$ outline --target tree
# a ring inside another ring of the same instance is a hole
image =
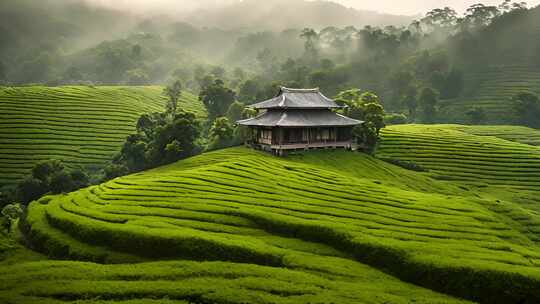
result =
[[[213,121],[216,117],[225,115],[225,114],[230,106],[235,100],[236,95],[234,91],[224,86],[223,80],[217,79],[214,82],[214,83],[202,89],[199,95],[199,100],[201,100],[207,109],[209,121]]]
[[[444,84],[441,90],[441,98],[455,98],[459,96],[463,90],[464,84],[463,73],[459,70],[454,68],[446,75],[445,79]]]
[[[239,89],[238,99],[242,102],[246,104],[251,104],[257,101],[257,93],[259,90],[259,85],[254,79],[247,80],[243,83],[241,85]]]
[[[419,99],[419,103],[422,110],[423,118],[424,122],[431,123],[435,121],[436,109],[436,105],[438,101],[439,95],[434,89],[430,88],[424,88],[421,92]]]
[[[56,194],[69,192],[74,190],[75,188],[75,184],[71,176],[68,172],[64,171],[60,171],[53,174],[50,179],[50,183],[49,188],[52,193]]]
[[[11,231],[11,227],[14,222],[22,216],[23,212],[21,208],[18,205],[14,204],[9,204],[2,208],[1,212],[2,220],[1,218],[2,228],[8,233],[12,232]]]
[[[385,123],[389,125],[406,124],[407,122],[407,117],[405,114],[399,113],[398,114],[394,113],[393,114],[389,114],[385,115],[384,120]]]
[[[7,79],[7,69],[3,62],[0,61],[0,83],[5,80]]]
[[[301,33],[300,37],[305,39],[304,50],[305,48],[305,56],[308,60],[310,62],[314,62],[318,56],[318,51],[315,42],[318,38],[318,34],[317,33],[314,29],[310,28],[304,28]]]
[[[0,188],[0,208],[1,208],[6,205],[15,202],[17,199],[17,191],[16,186],[12,185],[5,185],[1,187]]]
[[[130,134],[126,139],[121,150],[122,159],[130,170],[130,171],[135,172],[145,169],[147,166],[146,152],[148,147],[147,140],[152,140],[143,138],[140,134]]]
[[[74,187],[72,188],[77,189],[78,189],[89,186],[90,180],[89,176],[87,172],[81,168],[75,168],[70,171],[70,176],[73,182]]]
[[[365,114],[364,118],[367,123],[371,124],[374,129],[378,137],[381,129],[385,127],[384,118],[384,110],[382,106],[377,102],[369,102],[364,105],[365,111],[364,109]]]
[[[437,8],[432,10],[427,13],[425,17],[420,20],[420,22],[428,27],[429,31],[440,31],[442,30],[444,34],[449,34],[456,25],[458,20],[457,13],[454,9],[447,7],[441,8]]]
[[[65,166],[63,164],[60,160],[45,160],[47,161],[42,161],[38,163],[34,166],[32,170],[32,174],[33,178],[40,180],[47,188],[49,184],[51,176],[57,173],[65,170]]]
[[[468,116],[470,123],[475,124],[480,124],[484,121],[486,116],[485,112],[483,108],[475,107],[467,112],[466,115]]]
[[[246,74],[245,72],[242,68],[238,67],[237,67],[233,70],[233,74],[239,81],[244,80],[245,76],[246,78]]]
[[[218,139],[228,140],[232,138],[233,131],[233,127],[229,120],[225,117],[218,117],[214,122],[211,127],[210,132],[211,137]]]
[[[132,85],[144,85],[149,83],[150,78],[148,74],[142,69],[140,68],[135,68],[137,69],[133,69],[126,71],[125,76],[127,84]]]
[[[483,4],[473,4],[466,10],[466,14],[462,21],[462,25],[469,28],[475,28],[477,29],[489,25],[494,18],[500,15],[500,12],[497,6],[487,6]]]
[[[242,119],[242,114],[244,110],[245,107],[243,103],[236,101],[230,105],[228,110],[227,111],[226,116],[229,120],[229,121],[233,123],[241,119]]]
[[[168,97],[168,102],[166,107],[167,111],[166,111],[173,119],[176,114],[178,103],[178,101],[181,95],[182,86],[180,81],[176,80],[172,85],[167,86],[164,90],[165,95]]]
[[[391,75],[389,82],[390,86],[392,90],[394,102],[402,101],[409,92],[416,87],[416,80],[414,76],[410,71],[406,70],[401,70]]]
[[[225,147],[231,145],[234,133],[234,128],[227,117],[217,117],[214,121],[210,130],[210,136],[212,141],[209,148],[213,149]]]
[[[402,104],[406,106],[408,110],[410,120],[414,122],[414,121],[416,117],[416,113],[418,105],[417,98],[417,93],[418,95],[416,88],[412,87],[411,88],[410,87],[402,100]]]
[[[540,128],[540,100],[538,96],[532,93],[526,92],[522,92],[513,97],[514,112],[516,112],[518,119],[518,123],[523,124],[530,127],[536,128]]]
[[[48,191],[48,185],[46,185],[40,180],[32,176],[26,178],[17,184],[17,191],[18,197],[21,203],[25,204],[25,205],[34,200],[40,197]]]
[[[346,105],[344,112],[346,115],[352,118],[364,121],[364,123],[355,127],[353,130],[353,135],[362,143],[366,145],[368,151],[373,151],[379,139],[380,130],[385,126],[384,119],[384,110],[377,95],[368,91],[364,92],[358,89],[350,89],[341,92],[334,98],[338,104]]]
[[[121,164],[111,163],[103,169],[103,180],[105,181],[110,180],[114,178],[126,175],[129,173],[129,169],[123,164]]]
[[[223,67],[220,66],[216,66],[211,69],[211,73],[214,77],[219,78],[224,78],[226,71]]]
[[[194,114],[182,111],[176,115],[173,121],[163,126],[158,126],[153,136],[146,145],[145,158],[144,166],[147,168],[159,165],[170,163],[195,154],[198,148],[196,142],[200,135],[200,129],[199,124]]]
[[[256,109],[248,107],[245,107],[243,111],[242,112],[242,119],[246,119],[255,117],[257,114],[258,113]]]

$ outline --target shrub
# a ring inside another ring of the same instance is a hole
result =
[[[49,190],[53,193],[55,194],[69,192],[74,190],[75,188],[75,184],[71,176],[71,175],[64,171],[62,171],[54,174],[51,178],[49,186]]]
[[[385,115],[384,119],[385,123],[389,125],[406,124],[408,119],[406,115],[402,113],[393,113]]]
[[[427,172],[428,170],[417,163],[405,161],[397,159],[389,158],[379,158],[384,161],[403,168],[406,169],[419,172]]]
[[[17,194],[18,198],[23,204],[27,204],[32,201],[38,198],[44,194],[48,191],[48,186],[40,180],[31,176],[21,181],[17,186]]]
[[[17,199],[17,195],[16,186],[10,185],[5,185],[7,186],[0,187],[0,208],[1,208],[7,205],[16,201]]]
[[[118,164],[112,163],[103,169],[103,178],[104,180],[108,180],[125,175],[129,173],[129,169],[123,164]]]

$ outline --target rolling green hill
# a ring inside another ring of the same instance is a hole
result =
[[[70,166],[77,165],[98,169],[111,160],[112,156],[118,152],[126,136],[134,131],[136,121],[140,114],[147,112],[162,111],[166,99],[161,94],[162,88],[157,86],[145,87],[100,87],[71,86],[67,87],[0,87],[0,184],[11,184],[24,177],[36,162],[53,158],[64,160]],[[180,108],[195,112],[199,114],[203,113],[203,107],[193,94],[183,92]]]
[[[473,133],[494,132],[480,127],[411,125],[385,129],[378,157],[416,162],[430,171],[424,172],[407,170],[363,154],[340,151],[321,151],[280,158],[242,148],[233,148],[208,153],[166,166],[117,179],[65,195],[46,197],[30,205],[25,231],[37,248],[51,256],[105,263],[144,262],[130,265],[101,265],[73,262],[35,262],[11,266],[2,271],[0,299],[16,299],[21,303],[39,299],[55,303],[58,299],[115,301],[144,300],[149,303],[166,297],[171,302],[191,301],[197,303],[288,302],[383,303],[451,303],[457,300],[431,290],[486,303],[535,303],[540,301],[540,215],[527,204],[534,202],[540,180],[535,164],[540,157],[540,147],[517,142],[525,136],[522,128],[505,127],[497,132],[515,141]],[[193,262],[158,262],[148,265],[147,260],[165,260],[185,259]],[[81,271],[63,271],[68,266]]]

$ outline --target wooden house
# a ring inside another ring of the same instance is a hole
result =
[[[319,148],[342,148],[351,149],[354,143],[352,132],[353,127],[364,122],[338,114],[334,110],[342,108],[337,103],[323,95],[318,89],[294,89],[282,87],[276,97],[250,106],[260,112],[256,117],[237,121],[239,125],[248,126],[250,134],[246,144],[258,149],[269,151],[281,155],[292,150]]]

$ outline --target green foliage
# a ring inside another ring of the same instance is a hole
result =
[[[6,185],[1,187],[0,188],[0,208],[1,208],[16,201],[17,199],[17,191],[16,186],[12,185]]]
[[[402,113],[390,113],[392,114],[388,114],[384,115],[384,120],[385,124],[389,125],[406,124],[408,121],[408,119],[406,115]]]
[[[231,123],[233,123],[237,121],[242,119],[245,108],[246,108],[244,104],[237,101],[234,101],[229,107],[226,113],[226,116]]]
[[[130,172],[127,166],[123,164],[111,163],[110,165],[106,166],[103,170],[103,178],[105,181],[108,180],[118,177],[126,175]]]
[[[15,223],[23,214],[23,212],[19,205],[13,204],[8,204],[2,208],[1,213],[0,224],[0,228],[9,234],[11,232],[11,228],[14,222]],[[2,241],[0,238],[0,242]],[[1,254],[1,249],[0,252]]]
[[[50,178],[49,187],[50,191],[54,194],[70,192],[70,191],[74,190],[75,186],[75,184],[70,174],[64,171],[53,173]]]
[[[311,28],[304,28],[301,33],[300,36],[301,38],[305,39],[304,49],[305,53],[304,54],[304,58],[308,63],[312,63],[316,61],[318,57],[319,53],[319,52],[316,46],[316,41],[319,37],[318,33],[313,29]]]
[[[199,94],[199,100],[204,104],[206,108],[208,113],[208,117],[209,121],[213,121],[216,117],[225,115],[227,111],[231,105],[235,100],[236,95],[235,92],[225,86],[224,82],[220,79],[216,79],[213,83],[203,86]]]
[[[149,84],[150,80],[150,78],[146,71],[140,68],[130,70],[126,71],[126,75],[125,77],[128,85],[145,85]],[[80,76],[70,75],[69,79],[81,79],[82,77]]]
[[[194,114],[188,112],[180,111],[173,118],[169,118],[171,113],[160,113],[144,114],[137,120],[137,133],[128,136],[117,159],[104,171],[105,178],[110,178],[118,176],[127,171],[131,172],[135,172],[173,162],[198,153],[200,149],[197,142],[200,136],[200,125]]]
[[[439,94],[434,89],[430,88],[424,88],[421,92],[418,100],[420,107],[422,111],[422,118],[424,122],[428,123],[432,123],[436,121],[436,114],[437,116],[436,106],[439,100]]]
[[[382,160],[405,169],[420,172],[424,172],[429,171],[417,163],[416,163],[408,161],[403,161],[399,159],[389,158],[379,158]]]
[[[346,116],[363,121],[364,123],[355,127],[353,130],[353,135],[357,138],[360,143],[364,143],[370,152],[374,151],[376,145],[379,138],[378,136],[381,128],[385,127],[384,116],[384,110],[380,103],[378,96],[371,92],[363,92],[358,89],[351,89],[341,92],[335,97],[335,101],[339,104],[346,106],[343,111]]]
[[[18,183],[17,188],[18,198],[22,203],[26,204],[38,198],[47,192],[58,193],[63,193],[68,192],[85,187],[89,185],[89,177],[86,171],[81,168],[68,169],[61,160],[49,160],[37,163],[31,170],[32,175]]]
[[[484,110],[485,109],[476,107],[470,110],[466,113],[470,121],[470,123],[475,124],[481,124],[485,121],[486,115]]]
[[[56,160],[52,159],[54,160],[50,160],[39,162],[33,167],[31,172],[33,177],[39,180],[46,185],[50,183],[52,176],[65,170],[64,164],[60,160]]]
[[[246,119],[255,117],[258,113],[256,109],[249,107],[245,107],[243,111],[242,112],[242,119]]]
[[[166,112],[173,118],[176,114],[178,105],[178,101],[181,95],[182,91],[182,86],[179,80],[176,80],[172,85],[168,86],[164,89],[164,94],[168,97],[168,101],[166,107]]]
[[[17,193],[18,199],[21,203],[26,204],[38,198],[47,192],[48,188],[46,184],[45,184],[40,180],[33,177],[28,177],[20,181],[17,185]]]
[[[518,122],[527,126],[535,128],[540,128],[540,100],[537,95],[532,93],[525,92],[517,94],[513,99],[514,108],[519,120]]]
[[[233,140],[235,129],[227,117],[219,117],[214,120],[210,129],[210,137],[211,143],[209,149],[215,149],[230,146],[234,144]]]

